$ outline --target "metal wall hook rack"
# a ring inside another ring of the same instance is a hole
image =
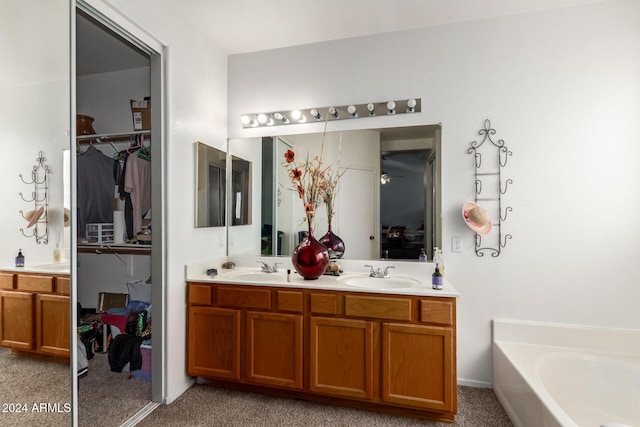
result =
[[[20,228],[20,232],[27,238],[35,237],[37,244],[48,244],[48,176],[51,172],[49,165],[45,164],[44,152],[40,151],[31,172],[31,181],[25,181],[24,177],[20,173],[19,176],[23,183],[34,186],[34,190],[31,194],[31,199],[26,199],[22,192],[19,192],[20,197],[27,203],[34,203],[34,213],[43,208],[42,213],[38,219],[33,225],[33,229],[30,233],[25,231],[24,228]],[[21,209],[19,212],[24,219],[28,219]]]
[[[512,207],[508,206],[503,207],[502,197],[513,183],[512,179],[503,179],[502,170],[506,167],[508,159],[513,154],[506,146],[504,140],[500,139],[496,141],[491,137],[497,133],[491,126],[490,119],[485,119],[483,128],[479,132],[483,139],[471,142],[468,153],[474,155],[475,175],[475,203],[484,202],[488,211],[493,212],[492,217],[498,220],[492,224],[497,231],[497,235],[493,237],[494,241],[483,247],[483,237],[478,234],[475,235],[475,254],[480,257],[489,252],[493,257],[498,257],[508,240],[512,239],[512,235],[503,233],[502,227],[509,213],[513,211]],[[489,239],[493,236],[489,235],[485,238]]]

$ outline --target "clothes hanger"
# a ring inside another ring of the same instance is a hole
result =
[[[149,146],[150,147],[145,147],[138,150],[137,155],[141,159],[150,161],[151,159],[151,147]]]

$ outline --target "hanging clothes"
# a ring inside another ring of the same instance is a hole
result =
[[[151,162],[135,155],[129,155],[127,159],[126,170],[124,182],[124,189],[130,196],[132,208],[133,224],[133,229],[132,236],[142,231],[142,222],[143,216],[151,209]]]
[[[108,157],[91,145],[84,153],[79,155],[77,159],[77,192],[78,214],[78,231],[81,237],[86,235],[86,224],[97,223],[113,223],[113,217],[115,188],[120,171],[120,164],[112,158]]]

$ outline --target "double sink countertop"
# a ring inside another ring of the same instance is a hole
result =
[[[324,275],[315,280],[305,280],[292,268],[290,258],[248,257],[229,257],[228,261],[234,262],[235,267],[231,269],[222,269],[221,264],[228,260],[223,258],[186,266],[185,279],[190,282],[241,284],[263,286],[320,289],[355,292],[425,296],[460,297],[459,293],[445,278],[443,288],[439,290],[432,289],[431,275],[435,268],[435,264],[409,261],[381,260],[382,261],[337,260],[343,271],[339,276]],[[391,266],[388,278],[369,277],[370,268],[363,265],[370,265],[383,271],[387,266]],[[277,262],[278,272],[269,273],[260,271],[262,260],[272,267]],[[211,268],[215,268],[219,273],[211,277],[205,273]],[[289,282],[287,278],[287,270],[291,270]]]
[[[60,261],[62,262],[37,265],[28,265],[28,264],[23,267],[7,266],[0,266],[0,271],[9,271],[21,273],[30,273],[53,274],[61,274],[66,275],[70,274],[70,261]]]

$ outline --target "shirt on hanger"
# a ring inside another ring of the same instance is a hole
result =
[[[113,218],[115,187],[120,168],[118,162],[104,154],[91,145],[86,151],[77,157],[77,194],[78,216],[78,231],[81,237],[86,235],[86,224],[97,223],[113,223]]]
[[[133,236],[142,230],[142,220],[143,216],[151,207],[151,162],[147,160],[142,159],[136,155],[130,155],[127,160],[125,179],[125,191],[130,194],[133,211]]]

